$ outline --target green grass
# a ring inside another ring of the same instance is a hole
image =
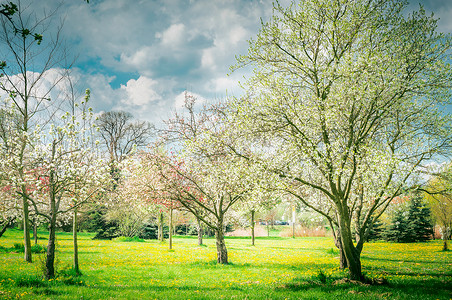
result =
[[[115,240],[92,240],[93,234],[81,233],[79,237],[80,265],[83,276],[77,276],[71,271],[72,251],[71,235],[62,233],[57,236],[58,277],[51,281],[41,280],[42,254],[35,254],[33,264],[23,262],[23,253],[9,252],[0,252],[0,299],[237,299],[452,299],[452,252],[441,252],[441,241],[415,244],[402,244],[378,242],[365,244],[362,256],[363,270],[370,279],[386,278],[389,283],[381,285],[367,285],[352,283],[343,279],[347,273],[338,269],[337,251],[331,238],[258,238],[255,246],[251,248],[249,239],[239,238],[226,239],[231,265],[216,265],[215,239],[204,239],[205,247],[197,246],[197,237],[187,238],[175,237],[173,241],[174,251],[168,251],[168,244],[155,241],[138,242]],[[22,241],[21,231],[9,229],[0,240],[0,246],[9,248]]]
[[[140,238],[136,236],[132,237],[128,237],[123,236],[116,238],[115,237],[114,241],[121,242],[145,242],[145,240]]]

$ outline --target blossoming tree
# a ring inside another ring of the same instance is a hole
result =
[[[70,60],[67,56],[67,52],[63,51],[60,36],[61,27],[52,23],[55,11],[46,12],[39,17],[26,5],[21,5],[20,0],[1,5],[0,24],[1,61],[0,66],[0,93],[2,97],[2,102],[10,101],[14,108],[14,113],[17,117],[16,129],[10,136],[10,142],[2,154],[7,168],[7,180],[11,179],[10,186],[15,181],[20,180],[24,183],[27,176],[24,172],[33,168],[33,163],[29,155],[33,142],[33,133],[37,125],[46,123],[54,113],[52,94],[58,84],[66,78],[71,63],[65,64]],[[30,233],[28,192],[24,184],[18,186],[18,191],[22,196],[22,216],[24,231],[24,260],[32,263]],[[53,34],[49,34],[51,27]]]
[[[440,172],[435,172],[437,176],[432,176],[423,191],[424,191],[431,210],[436,222],[440,227],[443,241],[443,251],[448,251],[448,247],[447,240],[451,238],[452,228],[452,180],[451,165],[446,166],[442,166]]]
[[[198,218],[215,232],[218,263],[228,264],[228,257],[224,237],[224,230],[228,216],[234,206],[246,196],[254,188],[255,182],[250,175],[255,174],[250,164],[231,150],[234,139],[227,130],[226,119],[212,109],[204,108],[199,112],[195,112],[195,97],[186,94],[185,105],[186,110],[182,113],[176,113],[173,119],[169,120],[165,132],[165,145],[168,151],[163,151],[158,147],[146,158],[154,164],[159,173],[158,182],[155,189],[162,197],[178,203]]]
[[[66,113],[61,117],[62,121],[61,126],[51,125],[48,132],[35,132],[35,139],[41,142],[34,145],[30,154],[34,162],[34,168],[26,172],[25,182],[27,187],[27,193],[17,192],[33,206],[36,213],[46,219],[49,223],[49,236],[47,248],[45,265],[46,269],[45,277],[49,279],[55,276],[54,262],[55,258],[55,236],[58,216],[64,215],[76,209],[91,199],[106,186],[110,179],[107,167],[103,160],[97,157],[90,145],[90,136],[85,134],[90,128],[85,128],[85,122],[93,117],[93,113],[89,110],[80,114]],[[76,256],[77,251],[76,242],[74,242],[74,268],[78,273],[78,260]],[[23,184],[20,180],[14,184],[18,186]],[[88,96],[82,101],[82,105],[88,100]]]
[[[411,174],[425,162],[445,153],[451,141],[450,118],[440,112],[439,106],[450,100],[452,74],[450,64],[451,37],[435,32],[436,20],[431,16],[427,16],[422,8],[408,15],[404,14],[405,2],[397,0],[308,0],[294,2],[286,8],[276,2],[272,19],[263,25],[255,40],[251,40],[248,54],[239,58],[238,66],[251,65],[256,69],[246,85],[247,95],[231,104],[231,109],[237,116],[237,127],[258,145],[254,149],[261,150],[261,163],[278,175],[280,187],[308,207],[324,216],[337,227],[340,248],[344,255],[351,279],[363,280],[360,255],[369,226],[385,209],[393,198],[407,188]]]

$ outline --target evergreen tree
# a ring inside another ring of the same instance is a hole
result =
[[[431,215],[431,211],[429,207],[425,205],[419,195],[416,195],[411,201],[409,207],[408,219],[407,234],[408,242],[423,242],[432,239],[433,235],[433,225]]]
[[[369,231],[367,237],[367,241],[376,240],[382,239],[384,235],[384,229],[383,222],[382,222],[378,219],[376,220],[370,224],[368,231]]]
[[[406,211],[402,208],[397,210],[396,210],[393,215],[391,221],[391,223],[385,232],[385,237],[387,241],[400,242],[405,242],[405,236],[407,231],[408,223],[406,216]]]
[[[385,232],[385,237],[387,241],[402,242],[423,242],[431,239],[433,235],[433,226],[430,208],[423,203],[419,195],[414,195],[407,205],[409,206],[404,206],[395,211],[391,219],[391,223]]]

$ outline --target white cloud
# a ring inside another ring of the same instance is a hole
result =
[[[229,67],[234,64],[236,55],[246,54],[248,47],[247,40],[255,36],[261,26],[260,18],[267,21],[272,12],[272,0],[191,0],[187,1],[173,0],[136,1],[124,0],[95,0],[87,4],[82,1],[64,1],[60,13],[66,15],[63,36],[67,40],[74,54],[79,56],[77,65],[81,68],[73,73],[82,92],[88,86],[91,90],[91,104],[96,111],[125,110],[133,113],[135,117],[157,123],[162,119],[169,117],[171,111],[183,104],[184,90],[196,91],[197,98],[210,101],[223,97],[227,94],[238,96],[243,93],[237,82],[250,74],[250,69],[240,69],[227,78]],[[421,0],[431,8],[441,7],[437,14],[441,19],[439,25],[441,30],[452,31],[452,22],[449,17],[452,11],[452,1]],[[39,13],[44,6],[51,8],[57,6],[60,0],[49,0],[43,1],[21,0],[30,3],[32,9]],[[288,4],[289,0],[281,0],[282,5]]]
[[[183,44],[186,40],[187,39],[185,29],[185,25],[180,23],[178,24],[173,24],[167,29],[162,33],[157,33],[156,36],[157,38],[161,39],[161,45],[165,47],[177,47]]]
[[[37,111],[45,109],[52,111],[60,107],[64,101],[78,95],[72,95],[72,92],[78,93],[70,89],[69,84],[69,74],[67,70],[58,68],[47,69],[44,73],[26,71],[27,94],[30,97],[27,103],[29,111]],[[19,90],[23,95],[25,88],[25,80],[22,74],[8,76],[9,82],[6,76],[1,79],[0,81],[6,90],[13,91]],[[10,94],[0,89],[0,98],[8,98]],[[18,95],[16,98],[21,99]],[[17,103],[21,103],[20,99]]]
[[[137,80],[133,79],[129,80],[126,85],[121,85],[120,89],[125,91],[126,97],[127,98],[120,100],[124,103],[130,105],[143,106],[148,104],[154,102],[161,100],[163,98],[154,90],[158,84],[158,82],[149,78],[144,76],[140,76]]]
[[[153,52],[151,47],[142,47],[132,54],[130,55],[124,54],[126,53],[121,53],[120,58],[121,61],[126,64],[134,68],[139,69],[141,65],[142,66],[147,64],[151,58],[152,56],[152,52]]]

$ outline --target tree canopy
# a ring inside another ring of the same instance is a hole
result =
[[[369,226],[386,208],[394,197],[402,193],[408,186],[410,176],[427,161],[449,150],[451,138],[449,116],[440,112],[441,105],[450,101],[452,72],[449,63],[452,37],[436,32],[436,19],[427,15],[422,8],[408,15],[404,14],[405,2],[397,0],[309,0],[293,2],[287,8],[275,2],[273,17],[262,28],[255,39],[250,41],[249,53],[239,57],[237,67],[252,65],[254,72],[245,85],[247,95],[231,104],[231,111],[237,115],[237,126],[254,141],[262,164],[280,177],[280,188],[298,199],[302,203],[325,216],[337,230],[338,243],[345,256],[352,279],[362,279],[360,254]],[[353,231],[357,242],[353,244]]]

